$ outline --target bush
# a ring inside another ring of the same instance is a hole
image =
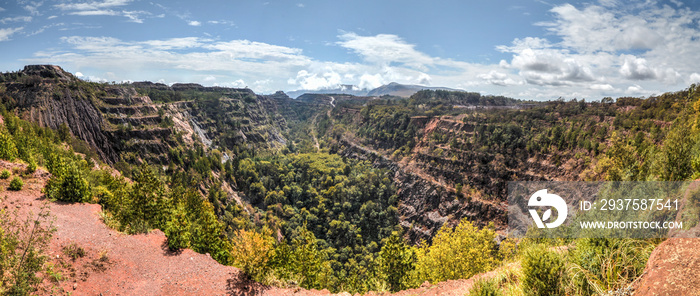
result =
[[[16,147],[13,139],[11,135],[3,131],[0,134],[0,159],[12,161],[17,157],[18,151]]]
[[[190,229],[191,226],[185,210],[184,205],[180,204],[171,215],[170,220],[166,224],[164,232],[167,238],[168,247],[172,251],[190,247],[191,236]]]
[[[29,174],[33,174],[36,171],[37,167],[37,163],[35,159],[32,156],[29,160],[28,166],[27,167],[27,171],[25,171]]]
[[[526,295],[562,295],[561,282],[560,280],[564,273],[564,264],[561,256],[557,253],[542,246],[534,246],[525,253],[522,262],[523,277],[522,281],[523,289]]]
[[[46,253],[54,228],[47,226],[49,214],[47,208],[42,208],[40,213],[34,218],[27,219],[21,218],[16,215],[8,215],[4,210],[0,210],[0,295],[27,295],[34,294],[43,279],[39,276],[47,259]]]
[[[232,242],[233,246],[231,253],[234,261],[234,265],[240,268],[250,277],[258,281],[262,280],[270,270],[269,262],[274,254],[273,240],[270,236],[253,231],[242,230],[238,230]]]
[[[593,295],[605,291],[615,290],[627,287],[643,273],[646,263],[658,240],[613,239],[599,238],[582,238],[575,241],[575,248],[569,251],[570,273],[570,294],[583,295]]]
[[[0,179],[8,179],[11,175],[11,173],[6,169],[4,169],[4,171],[3,169],[1,173],[0,171]]]
[[[477,280],[469,291],[468,296],[498,296],[503,295],[499,289],[498,285],[494,279],[486,279],[482,278]]]
[[[76,243],[71,243],[63,248],[63,253],[73,260],[84,257],[86,255],[86,251]]]
[[[24,184],[21,178],[17,177],[14,177],[11,181],[9,187],[10,190],[17,191],[21,190]]]
[[[49,180],[45,188],[46,193],[49,199],[70,202],[78,202],[89,201],[91,194],[88,181],[82,177],[82,172],[74,165],[68,165],[63,174],[55,175]]]
[[[440,229],[434,238],[431,246],[424,246],[417,250],[416,278],[419,284],[426,280],[432,283],[454,279],[462,279],[471,277],[475,274],[489,270],[495,267],[500,261],[495,242],[496,235],[492,224],[480,230],[464,218],[457,227],[453,229],[446,224]]]

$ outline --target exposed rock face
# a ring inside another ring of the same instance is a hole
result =
[[[138,82],[128,86],[98,84],[81,81],[57,66],[47,65],[32,65],[2,81],[4,92],[0,92],[0,98],[12,100],[11,105],[21,117],[55,129],[65,123],[73,135],[94,147],[101,159],[111,165],[123,159],[124,152],[143,160],[163,164],[168,162],[168,150],[183,143],[190,146],[202,138],[194,134],[194,121],[201,127],[201,134],[214,142],[205,146],[253,145],[249,148],[275,148],[287,143],[282,132],[288,128],[285,119],[278,111],[286,109],[278,107],[277,100],[254,94],[250,89],[232,89],[216,87],[205,87],[198,84],[176,84],[171,87],[160,83]],[[164,103],[154,103],[149,96],[140,93],[154,90],[163,96],[176,95],[179,101]],[[196,101],[186,94],[192,91],[200,92],[210,100]],[[215,102],[217,107],[205,105]],[[165,117],[173,123],[164,122]]]
[[[75,85],[77,79],[57,66],[41,65],[25,66],[23,74],[28,77],[38,77],[47,78],[43,82],[31,84],[14,82],[6,83],[6,92],[10,94],[15,101],[21,116],[45,126],[57,129],[65,123],[73,134],[78,138],[83,140],[95,148],[102,159],[109,163],[113,163],[117,158],[117,153],[112,146],[110,140],[102,131],[103,119],[101,114],[85,92],[78,88],[64,87],[58,86],[64,84]],[[59,79],[58,83],[53,79]]]
[[[455,194],[444,187],[433,183],[411,172],[406,168],[374,151],[343,139],[340,144],[346,148],[338,153],[345,157],[371,161],[375,167],[390,169],[397,188],[397,194],[399,198],[399,216],[400,224],[407,230],[406,234],[410,241],[415,243],[421,240],[430,240],[445,222],[455,226],[462,218],[466,218],[480,226],[484,226],[492,221],[499,229],[503,229],[507,223],[506,205],[496,203],[490,203],[474,199],[458,198]]]
[[[22,72],[26,75],[31,76],[37,76],[43,78],[57,78],[61,80],[68,81],[75,79],[73,75],[69,73],[64,71],[61,67],[53,65],[28,65],[24,67]]]

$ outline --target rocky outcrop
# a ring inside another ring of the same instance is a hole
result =
[[[344,157],[371,161],[375,167],[387,169],[392,172],[399,199],[399,220],[409,240],[414,243],[424,240],[430,241],[443,224],[456,225],[463,217],[483,227],[492,221],[500,231],[504,229],[507,223],[506,205],[498,203],[490,203],[475,199],[461,198],[447,188],[424,178],[377,152],[348,140],[344,139],[339,144],[343,149],[337,152]]]
[[[29,84],[17,82],[11,82],[5,83],[6,93],[14,99],[18,115],[44,126],[56,129],[65,124],[74,136],[86,142],[96,149],[100,157],[108,163],[113,163],[119,158],[109,138],[102,131],[103,121],[102,114],[95,106],[88,91],[81,88],[77,79],[57,66],[39,65],[25,66],[21,74],[26,77],[41,77],[47,79],[37,84]]]
[[[697,272],[700,267],[700,241],[696,238],[670,238],[655,248],[648,261],[643,275],[636,284],[634,295],[700,295],[697,288],[700,287],[700,277],[697,276]]]
[[[238,145],[244,145],[251,149],[261,149],[277,148],[287,143],[283,133],[287,128],[286,118],[279,113],[288,107],[281,107],[276,100],[255,94],[249,89],[238,89],[215,87],[207,87],[197,84],[175,84],[171,87],[164,84],[147,82],[137,82],[130,85],[108,85],[81,81],[57,66],[45,65],[32,65],[19,72],[4,75],[0,81],[5,86],[0,91],[0,97],[22,117],[57,130],[64,123],[75,137],[86,142],[96,150],[100,158],[110,165],[124,159],[125,154],[129,155],[128,161],[143,161],[167,164],[169,148],[184,144],[190,147],[202,138],[211,139],[213,143],[205,146],[215,146],[223,150]],[[155,103],[145,93],[157,95],[163,102]],[[202,134],[198,137],[194,132],[195,121]]]

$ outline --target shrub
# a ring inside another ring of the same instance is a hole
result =
[[[79,246],[75,243],[71,243],[63,248],[63,252],[69,257],[74,260],[84,257],[86,254],[85,250],[81,247]]]
[[[0,171],[0,179],[8,179],[11,175],[11,173],[6,169],[4,169],[4,171],[3,169],[1,173]]]
[[[63,174],[55,175],[49,180],[45,188],[45,192],[50,199],[69,202],[78,202],[89,201],[91,194],[88,181],[82,177],[82,172],[74,165],[72,164],[67,166]]]
[[[14,177],[11,181],[9,187],[10,190],[17,191],[21,190],[24,184],[21,178],[17,177]]]
[[[411,247],[407,246],[401,237],[397,232],[393,232],[382,248],[380,254],[379,254],[381,262],[380,266],[382,274],[386,277],[386,281],[389,285],[392,291],[399,291],[410,287],[409,278],[409,274],[415,269],[415,255],[414,251]]]
[[[48,247],[54,228],[47,224],[49,213],[46,208],[42,208],[36,218],[25,219],[17,217],[17,215],[8,215],[4,210],[0,210],[0,272],[0,295],[29,295],[35,292],[43,279],[39,276],[48,257],[45,253]]]
[[[492,224],[480,230],[467,220],[463,219],[458,226],[453,229],[446,224],[440,229],[434,238],[431,246],[426,245],[417,250],[416,277],[418,284],[426,280],[432,283],[453,279],[461,279],[468,278],[478,273],[492,269],[500,261],[495,243],[496,234]]]
[[[477,280],[469,291],[467,296],[500,296],[504,294],[499,290],[498,283],[493,279],[486,279],[482,278]]]
[[[233,246],[231,253],[234,261],[234,265],[242,269],[248,275],[252,278],[259,281],[264,278],[269,271],[269,262],[274,253],[273,241],[271,237],[254,231],[238,230],[232,242]]]
[[[524,291],[526,295],[562,295],[561,283],[560,279],[564,273],[564,264],[561,256],[557,253],[542,246],[534,246],[525,253],[522,262],[523,277],[522,282]]]
[[[0,134],[0,159],[9,160],[13,160],[18,156],[18,151],[13,140],[11,135],[6,132],[2,131]]]
[[[180,204],[171,215],[170,220],[166,224],[164,232],[166,236],[169,249],[173,251],[190,247],[191,236],[190,229],[191,226],[185,210],[184,205]]]
[[[656,244],[657,240],[616,239],[594,238],[582,238],[576,240],[574,249],[569,251],[570,272],[569,273],[571,293],[579,295],[588,295],[599,294],[605,291],[615,290],[627,287],[643,273],[647,261]]]
[[[29,160],[26,173],[27,172],[28,174],[32,174],[36,171],[37,167],[37,163],[36,161],[32,156]]]

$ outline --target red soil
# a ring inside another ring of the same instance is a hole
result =
[[[187,249],[177,253],[168,251],[164,234],[159,230],[140,235],[127,235],[108,228],[100,219],[101,206],[92,204],[47,202],[41,193],[49,174],[39,169],[34,175],[24,178],[25,186],[21,191],[3,191],[0,206],[10,212],[17,211],[20,217],[36,216],[43,204],[48,204],[56,231],[53,235],[47,254],[55,272],[59,272],[63,275],[57,285],[45,280],[39,294],[63,294],[68,291],[73,295],[254,295],[259,294],[282,295],[293,294],[294,292],[271,288],[246,280],[237,268],[219,264],[207,254],[199,254]],[[72,244],[85,250],[85,255],[74,260],[67,255],[63,248]],[[18,167],[23,171],[24,165],[0,161],[0,169]],[[7,188],[9,180],[0,180],[1,188]]]

